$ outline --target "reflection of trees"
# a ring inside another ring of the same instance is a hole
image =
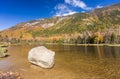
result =
[[[104,54],[104,47],[102,46],[96,46],[96,51],[98,58],[104,58],[105,57]]]
[[[87,54],[87,46],[85,44],[85,54]]]
[[[120,56],[120,52],[118,51],[120,51],[119,47],[111,47],[111,54],[113,58],[119,58]]]
[[[101,58],[101,55],[100,48],[97,44],[97,50],[99,58]]]
[[[105,57],[110,58],[119,58],[120,57],[120,53],[119,50],[120,52],[120,47],[114,47],[110,46],[112,47],[105,46],[105,52],[104,50],[105,54],[104,52],[105,56]]]
[[[102,46],[97,46],[89,47],[90,46],[86,47],[85,48],[84,47],[85,51],[84,50],[85,54],[89,55],[93,57],[104,58],[120,58],[120,54],[119,50],[120,52],[120,47],[116,47]]]

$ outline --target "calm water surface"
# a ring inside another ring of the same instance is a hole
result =
[[[19,45],[15,46],[12,46],[8,47],[8,51],[10,55],[10,56],[6,58],[0,59],[0,70],[3,71],[12,71],[21,73],[23,78],[26,79],[120,79],[120,47],[116,47],[100,46],[78,46],[60,45],[44,45],[48,48],[56,52],[55,61],[55,66],[51,69],[43,69],[39,67],[33,65],[29,63],[27,57],[28,57],[28,53],[32,47],[41,46],[39,45]]]

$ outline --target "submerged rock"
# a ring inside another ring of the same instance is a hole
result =
[[[49,68],[53,67],[54,63],[54,60],[55,52],[52,51],[43,46],[39,46],[41,47],[36,47],[30,50],[29,55],[28,53],[28,58],[29,62],[30,62],[41,67],[45,68]]]
[[[0,79],[22,79],[20,76],[20,74],[16,72],[17,73],[9,72],[5,72],[7,73],[0,72]]]
[[[0,47],[0,56],[1,58],[7,56],[8,54],[7,53],[7,49],[5,48]]]

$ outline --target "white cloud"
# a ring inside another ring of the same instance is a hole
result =
[[[71,4],[71,0],[65,0],[65,3]]]
[[[85,10],[91,10],[92,8],[86,6],[88,5],[84,4],[86,3],[80,0],[65,0],[65,4],[66,3],[75,7],[77,7],[81,8]]]
[[[81,0],[64,0],[64,3],[60,4],[59,3],[56,7],[55,5],[55,9],[54,7],[56,13],[55,16],[64,16],[71,15],[75,13],[77,13],[77,11],[75,11],[75,8],[80,8],[84,10],[84,11],[81,12],[92,10],[93,8],[87,6],[86,3]]]
[[[96,8],[102,8],[104,6],[97,5]]]
[[[71,15],[75,13],[76,13],[78,12],[71,10],[73,9],[69,9],[69,7],[67,5],[63,4],[58,4],[55,8],[56,12],[55,16],[64,16]]]
[[[79,0],[65,0],[65,3],[67,3],[76,7],[85,8],[86,6],[86,5],[83,1]]]
[[[85,13],[85,11],[81,11],[81,13]]]
[[[61,10],[69,8],[65,5],[63,4],[59,4],[54,8],[57,9],[61,9]]]
[[[65,13],[62,15],[65,16],[72,15],[78,12],[72,11],[71,12]]]

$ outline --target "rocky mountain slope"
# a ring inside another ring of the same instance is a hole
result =
[[[68,16],[55,17],[42,19],[35,20],[21,23],[14,26],[8,29],[1,31],[0,34],[1,38],[4,38],[13,39],[13,38],[17,40],[36,40],[50,42],[62,42],[66,43],[71,41],[72,39],[72,44],[73,43],[77,42],[73,40],[78,39],[80,40],[79,43],[84,43],[86,42],[82,40],[85,39],[90,39],[88,42],[92,43],[97,41],[100,42],[105,42],[105,36],[107,36],[107,39],[110,40],[111,40],[111,37],[108,38],[109,35],[114,35],[114,38],[119,37],[120,33],[120,3],[112,5],[110,5],[102,8],[96,9],[90,12],[86,13],[78,13]],[[118,41],[118,38],[117,39]],[[90,41],[91,40],[93,41]]]

